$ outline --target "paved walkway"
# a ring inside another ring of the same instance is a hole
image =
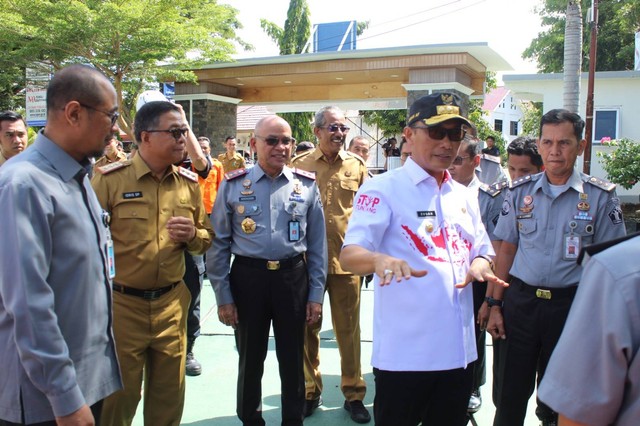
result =
[[[223,325],[218,321],[214,295],[209,282],[205,281],[202,296],[202,335],[196,342],[194,353],[203,366],[203,374],[196,377],[187,377],[187,386],[185,408],[181,424],[196,426],[241,426],[235,412],[236,398],[237,354],[231,328]],[[344,399],[339,389],[340,377],[339,356],[336,342],[331,327],[330,309],[325,309],[323,315],[323,328],[321,332],[321,364],[324,386],[323,398],[324,404],[310,417],[305,420],[305,426],[354,426],[347,413],[342,407]],[[273,339],[270,340],[263,381],[263,415],[268,425],[280,425],[280,385]],[[369,389],[364,402],[372,414],[374,383],[370,361],[371,356],[373,293],[372,289],[363,288],[361,307],[362,369]],[[493,420],[494,408],[491,399],[491,368],[487,372],[487,382],[482,389],[484,399],[483,408],[474,416],[479,426],[490,426]],[[534,414],[535,398],[531,398],[525,426],[536,426],[540,424]],[[142,415],[142,407],[140,404],[133,426],[143,426]],[[492,350],[489,346],[487,365],[492,366]]]

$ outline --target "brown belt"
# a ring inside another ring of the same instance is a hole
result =
[[[180,281],[171,284],[167,286],[156,289],[150,290],[143,290],[124,286],[119,284],[113,283],[112,287],[115,292],[118,292],[123,294],[130,295],[142,298],[146,300],[155,300],[159,298],[173,289],[180,284]]]
[[[282,269],[291,269],[303,261],[304,256],[300,254],[291,258],[279,260],[271,260],[247,257],[239,255],[235,255],[234,263],[237,262],[244,265],[250,266],[255,268],[264,269],[272,271],[276,271]]]

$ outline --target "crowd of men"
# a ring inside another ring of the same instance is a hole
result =
[[[119,116],[115,90],[107,78],[92,67],[73,65],[56,72],[47,90],[47,123],[27,150],[27,125],[18,113],[0,113],[0,205],[4,206],[0,230],[0,336],[4,344],[0,351],[0,425],[130,425],[142,398],[145,425],[180,425],[183,409],[187,375],[199,375],[203,369],[192,353],[200,327],[199,300],[205,270],[215,293],[219,322],[233,328],[238,354],[237,415],[244,425],[263,425],[261,385],[271,326],[279,365],[283,425],[299,425],[322,404],[323,385],[319,352],[324,296],[327,292],[339,351],[344,408],[355,423],[368,423],[373,418],[363,403],[367,390],[361,367],[360,332],[361,277],[373,277],[374,311],[372,364],[375,381],[373,420],[381,426],[464,425],[482,403],[480,388],[485,382],[485,330],[495,339],[492,398],[496,409],[494,425],[521,426],[536,383],[541,386],[536,412],[543,425],[634,424],[640,416],[639,341],[640,295],[639,268],[620,259],[638,251],[639,238],[624,238],[625,228],[614,184],[576,171],[576,159],[585,150],[584,122],[577,114],[557,109],[542,116],[539,138],[519,137],[507,146],[509,180],[480,182],[483,155],[500,155],[494,143],[485,154],[457,94],[443,92],[425,95],[410,105],[400,147],[391,146],[403,165],[373,178],[366,167],[371,142],[359,135],[347,142],[350,127],[343,111],[333,105],[318,110],[312,123],[317,143],[296,143],[289,122],[272,114],[259,120],[249,144],[258,161],[248,168],[232,136],[225,141],[226,152],[212,159],[210,139],[195,136],[181,106],[162,99],[141,103],[133,121],[137,152],[127,159],[115,137]]]

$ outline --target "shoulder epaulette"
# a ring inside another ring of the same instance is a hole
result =
[[[312,172],[304,170],[297,168],[293,168],[292,171],[295,174],[308,178],[312,180],[316,180],[316,176],[315,172]]]
[[[512,189],[528,182],[532,181],[532,175],[528,175],[511,182],[510,187]]]
[[[292,160],[292,163],[294,163],[305,157],[309,155],[316,150],[314,149],[310,149],[300,154],[295,155]]]
[[[349,156],[356,159],[361,163],[366,166],[366,162],[365,161],[362,157],[357,154],[353,153],[349,151],[345,151]]]
[[[481,158],[482,158],[492,162],[500,164],[501,163],[501,159],[499,156],[495,156],[491,155],[485,153],[484,155],[483,153]]]
[[[184,177],[188,179],[197,183],[198,181],[198,175],[194,172],[185,168],[181,167],[178,167],[178,173]]]
[[[225,180],[229,181],[246,174],[249,172],[249,169],[244,168],[246,169],[238,169],[225,173]]]
[[[582,180],[602,189],[607,192],[611,192],[612,190],[616,188],[616,184],[615,184],[603,179],[591,176],[584,176]]]
[[[107,164],[103,166],[97,168],[97,169],[101,174],[105,175],[114,171],[125,167],[130,165],[132,161],[128,160],[123,160],[125,161],[121,161]]]
[[[480,186],[480,190],[495,198],[496,196],[500,194],[503,189],[509,186],[509,182],[506,179],[499,182],[497,182],[491,185],[483,184]]]

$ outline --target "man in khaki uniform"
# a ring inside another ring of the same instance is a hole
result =
[[[241,154],[236,151],[236,140],[233,136],[228,136],[225,142],[226,152],[219,155],[218,159],[222,164],[224,173],[228,173],[234,170],[240,169],[244,169],[246,166],[244,158]]]
[[[325,215],[328,251],[328,273],[326,285],[330,300],[333,326],[341,356],[341,389],[345,397],[344,408],[351,413],[351,418],[358,423],[370,422],[370,416],[362,402],[366,392],[366,385],[361,373],[360,330],[359,322],[360,304],[360,278],[342,269],[338,259],[352,210],[355,193],[367,177],[367,168],[362,158],[343,149],[346,137],[349,130],[343,111],[336,107],[325,107],[316,113],[314,132],[318,140],[318,148],[295,157],[292,161],[292,167],[315,172],[322,199]],[[317,406],[321,404],[322,380],[319,368],[319,334],[321,327],[321,320],[307,327],[305,342],[305,381],[306,391],[305,416],[311,415]]]
[[[98,168],[114,162],[123,161],[127,159],[126,155],[122,149],[121,144],[114,136],[105,148],[103,156],[97,159],[94,165],[94,171]]]
[[[113,283],[114,305],[114,330],[123,379],[124,389],[105,400],[102,419],[102,425],[130,425],[139,402],[143,371],[145,375],[144,404],[145,425],[179,425],[183,409],[185,389],[186,321],[190,298],[189,291],[183,282],[185,249],[194,254],[203,254],[211,244],[213,232],[207,219],[195,173],[173,165],[182,159],[189,127],[180,106],[164,101],[146,103],[136,114],[134,127],[139,150],[134,159],[108,165],[99,169],[92,182],[101,205],[110,214],[116,273]]]

